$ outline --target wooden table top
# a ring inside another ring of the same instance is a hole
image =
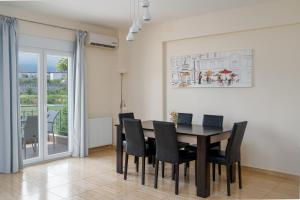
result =
[[[177,125],[176,128],[178,134],[181,134],[195,136],[200,136],[207,137],[216,135],[224,133],[231,132],[232,130],[232,128],[226,127],[221,128],[208,127],[204,127],[201,125],[195,124],[191,124],[193,125]],[[154,129],[153,124],[153,120],[149,120],[147,121],[143,121],[142,124],[143,129],[146,130],[153,131]]]

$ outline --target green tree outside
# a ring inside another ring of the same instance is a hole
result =
[[[67,72],[68,70],[68,60],[67,58],[63,58],[61,59],[60,59],[56,66],[57,71],[60,72]]]

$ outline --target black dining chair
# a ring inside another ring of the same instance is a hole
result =
[[[208,127],[221,128],[223,127],[223,122],[224,116],[220,115],[212,115],[204,114],[203,116],[203,120],[202,124],[204,127]]]
[[[123,130],[124,124],[124,120],[127,119],[134,119],[135,117],[134,118],[134,113],[130,112],[131,113],[119,113],[119,123],[122,127],[122,131]],[[125,133],[122,132],[122,136],[123,148],[126,146],[126,142]],[[136,164],[136,171],[138,172],[139,167],[139,163],[138,158],[137,156],[134,160],[134,161]]]
[[[124,119],[125,134],[126,140],[126,145],[125,150],[126,154],[125,161],[125,165],[124,180],[127,180],[128,164],[128,159],[129,155],[132,155],[136,157],[142,157],[142,183],[144,186],[145,182],[145,157],[147,156],[151,156],[155,155],[155,149],[150,147],[152,146],[146,144],[144,134],[142,127],[141,121],[137,119],[130,119],[126,118],[128,119]]]
[[[219,128],[221,129],[223,126],[223,121],[224,117],[221,115],[212,115],[204,114],[203,117],[202,126],[206,127]],[[219,150],[221,149],[221,142],[217,142],[215,143],[211,143],[210,145],[210,149],[213,148]],[[220,176],[221,174],[221,165],[218,165],[218,172]],[[213,166],[213,170],[215,170],[214,168]]]
[[[175,166],[175,194],[178,195],[179,179],[179,164],[186,163],[191,161],[196,160],[196,152],[183,149],[179,149],[178,145],[176,129],[174,123],[166,122],[154,121],[153,123],[156,141],[156,145],[155,174],[154,188],[157,188],[158,179],[159,161],[170,163]]]
[[[180,125],[190,125],[192,124],[193,114],[191,113],[178,113],[177,118],[177,124]]]
[[[193,114],[191,113],[178,113],[177,116],[177,125],[186,126],[191,126],[192,124]],[[178,141],[179,148],[189,148],[190,144],[189,143],[179,142]],[[188,175],[187,174],[187,170],[189,167],[189,163],[185,163],[184,168],[184,176]],[[174,167],[173,165],[172,172],[173,170],[172,174],[174,175]],[[165,165],[163,164],[162,164],[163,166]],[[174,179],[174,176],[173,177]]]
[[[213,149],[209,150],[209,152],[208,161],[212,163],[213,165],[218,164],[225,165],[226,167],[227,181],[227,195],[230,196],[230,170],[231,166],[236,164],[237,162],[238,164],[239,188],[242,189],[241,165],[241,158],[240,151],[242,142],[246,128],[247,124],[247,120],[243,122],[235,123],[233,127],[232,132],[227,145],[226,150],[227,151],[222,151],[217,149]],[[215,176],[215,172],[213,169],[213,177]]]
[[[27,148],[26,146],[28,143],[32,145],[33,153],[36,154],[37,154],[37,145],[39,144],[38,140],[39,142],[38,120],[38,116],[28,116],[26,120],[26,122],[23,129],[23,134],[24,132],[23,139],[24,156],[26,159],[27,153],[26,153]]]
[[[131,113],[119,113],[119,122],[121,126],[122,124],[122,127],[124,123],[124,119],[134,119],[135,117],[134,118],[134,113],[130,112]],[[124,140],[125,138],[125,133],[124,135]]]

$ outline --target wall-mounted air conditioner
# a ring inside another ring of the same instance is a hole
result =
[[[88,35],[87,41],[88,45],[95,46],[105,47],[112,48],[117,48],[118,46],[118,41],[117,37],[108,36],[89,32]]]

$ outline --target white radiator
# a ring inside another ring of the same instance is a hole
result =
[[[110,117],[104,117],[100,118],[92,118],[88,119],[88,123],[89,141],[89,148],[99,147],[101,146],[108,145],[112,144],[112,118]]]

